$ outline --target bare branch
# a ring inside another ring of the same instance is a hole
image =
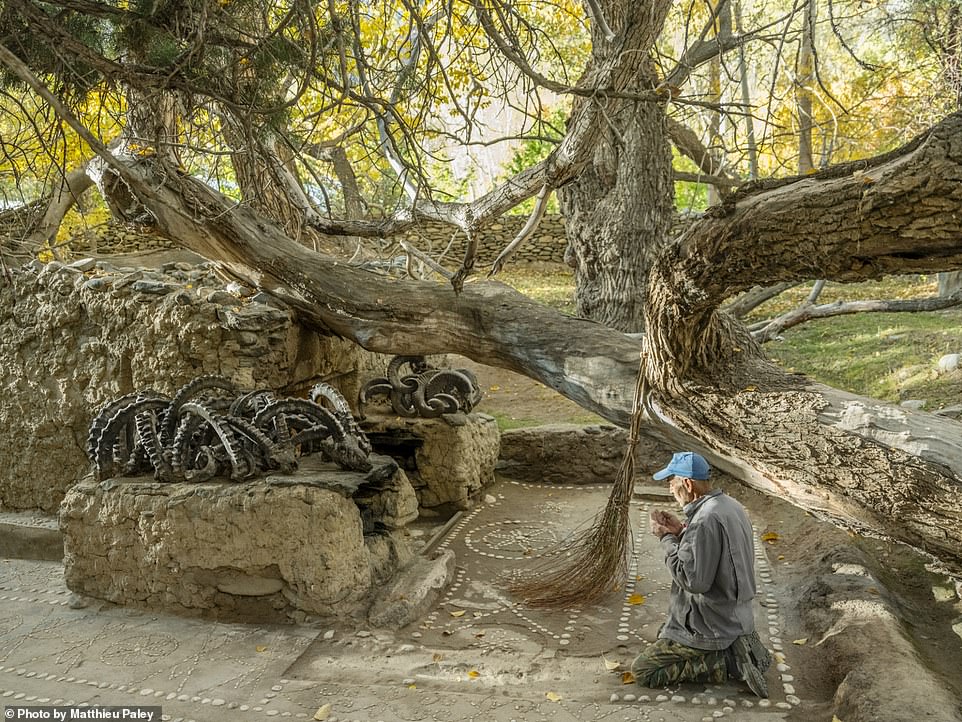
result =
[[[93,181],[87,173],[85,168],[80,168],[68,173],[59,189],[52,196],[45,212],[31,232],[28,239],[37,249],[45,243],[52,243],[62,222],[65,215],[79,200],[82,194],[93,185]]]
[[[753,325],[752,335],[760,344],[772,340],[785,330],[813,320],[828,318],[836,316],[870,312],[903,313],[927,312],[962,306],[962,292],[957,292],[951,296],[904,300],[868,300],[844,302],[840,301],[821,305],[805,304],[779,317]]]
[[[737,318],[742,318],[753,310],[767,301],[778,296],[785,291],[799,284],[793,282],[785,282],[766,287],[755,287],[749,290],[733,302],[723,307],[724,311]]]
[[[740,185],[742,181],[728,177],[687,172],[685,171],[673,170],[673,177],[675,181],[681,181],[708,184],[723,188],[732,188]]]
[[[721,165],[717,163],[712,153],[703,145],[694,131],[675,119],[668,117],[668,127],[670,138],[680,153],[692,160],[707,178],[717,178],[718,182],[707,180],[700,180],[695,182],[707,182],[718,187],[720,191],[740,185],[741,181],[730,176]]]
[[[609,26],[607,22],[602,9],[597,0],[587,0],[586,4],[592,19],[605,38],[608,43],[613,42],[616,36]]]
[[[525,225],[511,243],[497,256],[486,276],[490,277],[498,273],[502,268],[505,262],[523,242],[534,233],[545,213],[552,189],[546,184],[538,194],[533,211]]]
[[[400,241],[399,244],[406,253],[416,258],[430,268],[436,273],[450,281],[454,277],[453,273],[436,262],[431,257],[415,247],[411,244],[405,241]]]

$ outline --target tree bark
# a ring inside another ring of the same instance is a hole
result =
[[[617,115],[618,129],[609,128],[595,153],[593,161],[574,182],[561,189],[559,195],[569,245],[574,254],[577,310],[578,314],[626,332],[641,331],[644,326],[644,291],[648,270],[659,250],[668,241],[674,218],[673,181],[664,107],[653,104],[632,104],[625,102]]]
[[[803,27],[796,70],[796,96],[798,116],[798,174],[804,175],[810,172],[814,167],[812,143],[813,117],[813,95],[812,86],[815,80],[814,64],[815,24],[815,0],[805,0],[803,15]]]
[[[288,236],[303,243],[311,244],[319,240],[311,226],[311,221],[319,216],[313,202],[307,195],[293,167],[291,155],[277,136],[270,131],[258,136],[241,121],[234,118],[228,110],[220,114],[225,139],[231,149],[231,161],[243,199],[260,213],[279,224]]]
[[[78,202],[83,193],[93,185],[93,181],[88,174],[85,168],[78,168],[66,174],[60,187],[53,193],[43,214],[39,219],[36,225],[32,228],[27,240],[33,247],[34,253],[42,247],[45,242],[52,245],[67,213]]]
[[[558,191],[575,276],[577,313],[623,331],[640,331],[644,322],[644,290],[647,270],[659,248],[667,242],[674,217],[674,191],[666,116],[664,104],[608,98],[592,158],[577,177]],[[618,45],[606,42],[596,27],[593,33],[593,56],[585,78],[591,78],[595,67],[605,67],[626,48],[635,48],[620,62],[625,66],[615,87],[628,90],[648,90],[658,85],[654,70],[647,57],[638,58],[638,48],[648,49],[659,33],[670,2],[637,3],[632,0],[606,0],[602,9],[611,27],[631,36]],[[601,102],[595,98],[577,98],[571,115],[577,116],[584,106]],[[591,85],[590,79],[580,84]]]

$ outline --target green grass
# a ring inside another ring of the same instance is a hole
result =
[[[543,425],[545,420],[530,418],[517,418],[501,412],[494,411],[490,413],[496,420],[498,427],[501,432],[516,429]]]
[[[530,298],[569,315],[573,315],[577,312],[574,297],[574,284],[573,271],[566,268],[559,268],[555,270],[543,270],[535,271],[522,269],[505,269],[494,278],[509,285]]]
[[[962,403],[962,372],[938,376],[935,369],[938,359],[946,353],[962,353],[962,308],[928,313],[865,313],[813,321],[785,331],[782,338],[765,344],[765,349],[775,361],[788,370],[802,373],[815,380],[857,394],[895,403],[907,399],[923,399],[930,410]],[[836,301],[878,299],[903,299],[933,296],[936,292],[936,279],[930,276],[898,276],[860,284],[828,283],[817,300],[819,304]],[[547,272],[508,269],[499,276],[502,281],[540,302],[566,313],[575,313],[573,273],[565,269]],[[755,310],[748,318],[749,322],[771,318],[798,306],[809,294],[811,283],[789,290]],[[505,420],[525,426],[525,420]]]
[[[764,347],[772,358],[786,369],[800,372],[823,383],[862,395],[893,402],[909,399],[924,399],[929,410],[962,402],[962,374],[936,375],[936,363],[943,354],[962,352],[962,311],[943,312],[904,314],[878,313],[839,317],[811,322],[787,331],[783,339],[770,342]]]

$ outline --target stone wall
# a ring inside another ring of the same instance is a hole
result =
[[[495,418],[481,413],[459,413],[436,418],[413,419],[379,415],[369,416],[361,425],[375,449],[396,459],[406,471],[417,494],[418,502],[422,510],[433,510],[437,513],[471,508],[481,495],[485,487],[493,483],[500,449],[500,435]]]
[[[77,232],[71,237],[69,246],[75,257],[87,254],[104,254],[127,253],[146,250],[179,248],[178,244],[163,236],[142,228],[116,223],[110,223],[91,229]],[[567,242],[563,215],[544,215],[534,234],[512,254],[510,264],[563,264]],[[395,240],[408,242],[435,257],[442,253],[449,266],[463,257],[466,245],[465,235],[444,223],[423,221],[398,236]],[[490,264],[516,236],[528,220],[527,215],[506,215],[478,232],[478,261],[482,264]],[[673,235],[680,234],[698,215],[678,215],[672,230]],[[6,232],[14,235],[20,232],[13,215],[6,227],[0,217],[0,247]]]
[[[169,395],[186,382],[202,374],[222,374],[244,388],[269,388],[293,396],[303,396],[311,384],[323,379],[339,387],[348,399],[355,399],[359,383],[384,371],[385,359],[367,353],[352,343],[307,331],[295,323],[293,313],[265,295],[227,284],[215,275],[210,265],[165,264],[153,271],[86,260],[69,264],[35,262],[12,271],[9,282],[0,283],[0,507],[9,510],[35,509],[56,512],[67,488],[81,478],[89,467],[85,451],[89,422],[104,403],[136,390],[150,387]]]
[[[177,244],[164,237],[118,223],[111,223],[90,231],[78,233],[71,240],[70,246],[75,255],[87,253],[105,254],[164,248],[176,248]],[[544,216],[534,235],[523,243],[511,257],[511,263],[560,264],[564,262],[566,239],[563,218],[559,215]],[[445,224],[423,221],[397,237],[434,256],[447,249],[444,258],[449,261],[456,261],[463,257],[466,244],[464,234]],[[504,216],[498,221],[478,231],[478,256],[481,263],[491,263],[514,238],[528,220],[528,216]]]
[[[628,442],[627,431],[607,424],[586,426],[566,424],[552,424],[542,426],[519,428],[503,432],[501,436],[500,456],[497,466],[498,473],[508,477],[528,482],[547,484],[597,484],[612,483],[618,476]],[[676,449],[642,429],[634,455],[636,478],[643,484],[652,484],[651,474],[662,468]]]
[[[536,232],[519,247],[511,257],[510,263],[564,264],[564,256],[567,243],[563,218],[559,215],[546,215],[540,222]],[[400,237],[424,251],[436,254],[451,245],[444,258],[457,260],[463,257],[466,245],[466,239],[463,233],[455,232],[451,226],[432,222],[421,222],[417,227],[411,229]],[[528,220],[528,216],[510,215],[478,231],[478,260],[482,263],[491,263],[517,235]]]

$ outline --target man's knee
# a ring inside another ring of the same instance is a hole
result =
[[[631,666],[631,670],[637,684],[650,688],[660,688],[683,682],[723,683],[728,678],[724,653],[715,651],[698,650],[673,643],[668,640],[660,639],[650,645],[636,657]]]
[[[631,671],[638,685],[650,688],[657,688],[667,686],[674,683],[679,672],[678,660],[672,649],[672,643],[664,639],[660,639],[651,644],[634,659],[631,666]]]
[[[635,680],[639,685],[647,687],[654,686],[649,683],[651,676],[658,672],[662,668],[659,664],[647,656],[645,651],[636,656],[631,665],[631,672]]]

